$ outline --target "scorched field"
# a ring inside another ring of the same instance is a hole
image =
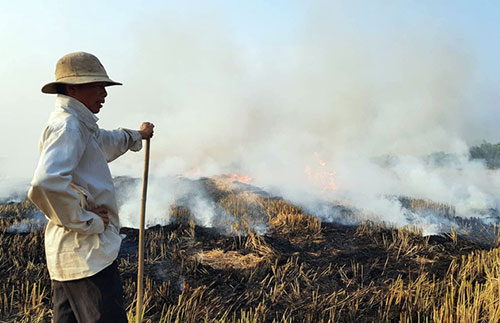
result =
[[[371,222],[348,225],[336,223],[324,223],[301,208],[279,197],[271,196],[249,185],[239,185],[229,178],[224,176],[197,180],[210,197],[220,214],[221,223],[230,218],[223,231],[221,225],[211,228],[196,225],[191,216],[189,208],[180,203],[169,210],[172,222],[165,226],[153,226],[146,229],[145,268],[145,310],[143,314],[145,322],[451,322],[500,322],[500,254],[495,237],[478,239],[453,231],[442,235],[423,236],[421,228],[396,228]],[[25,220],[37,211],[29,201],[1,205],[0,237],[0,322],[51,322],[50,281],[46,267],[40,223]],[[119,258],[119,262],[129,319],[134,320],[137,268],[138,231],[134,229],[121,228],[125,236]],[[406,199],[410,208],[429,202]]]

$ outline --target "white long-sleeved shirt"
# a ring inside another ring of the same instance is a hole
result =
[[[76,99],[63,95],[57,95],[55,109],[49,119],[40,139],[40,157],[28,195],[30,199],[49,219],[45,231],[45,248],[47,264],[51,279],[61,281],[73,280],[92,276],[111,264],[117,257],[121,243],[119,232],[120,226],[115,191],[110,171],[107,163],[117,158],[128,150],[137,151],[142,148],[141,134],[137,131],[125,129],[109,131],[100,129],[96,123],[98,119],[88,108]],[[110,222],[106,230],[102,218],[89,210],[101,206],[107,209]]]

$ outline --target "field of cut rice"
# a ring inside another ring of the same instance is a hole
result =
[[[424,236],[419,228],[393,228],[370,222],[350,226],[333,223],[324,223],[288,201],[253,190],[242,185],[234,186],[227,177],[199,179],[199,181],[222,214],[230,214],[236,220],[227,224],[227,229],[200,227],[192,221],[189,208],[179,205],[171,208],[170,215],[173,220],[170,225],[150,227],[146,232],[145,265],[145,309],[143,315],[145,322],[418,322],[500,322],[500,252],[495,241],[484,242],[467,238],[454,231],[442,236]],[[34,229],[22,231],[9,229],[21,225],[26,214],[31,214],[36,209],[27,201],[0,206],[0,322],[51,322],[51,289],[43,249],[43,231]],[[137,229],[122,228],[122,233],[126,234],[119,257],[119,267],[123,281],[126,304],[130,321],[134,320],[137,266]],[[266,227],[265,233],[258,233],[254,227]],[[422,202],[408,202],[422,208]]]

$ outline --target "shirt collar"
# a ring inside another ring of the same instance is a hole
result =
[[[56,107],[59,107],[71,114],[75,116],[88,127],[95,132],[99,129],[97,123],[98,117],[93,114],[84,104],[72,97],[60,94],[57,94],[56,99]]]

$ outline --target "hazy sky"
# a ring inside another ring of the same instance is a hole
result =
[[[182,159],[202,157],[170,142],[180,140],[200,151],[206,142],[222,142],[231,137],[225,153],[216,154],[208,148],[203,152],[217,163],[218,159],[230,158],[227,152],[237,150],[247,133],[224,131],[227,126],[224,122],[239,117],[235,111],[246,111],[242,128],[261,133],[272,127],[271,135],[286,134],[287,124],[280,119],[283,113],[294,114],[304,120],[299,102],[311,102],[319,107],[328,97],[330,81],[333,89],[346,95],[331,101],[338,105],[378,106],[366,113],[359,107],[335,117],[348,126],[337,136],[327,131],[323,123],[326,115],[321,108],[313,109],[316,117],[304,123],[303,129],[314,128],[311,134],[303,130],[300,137],[344,138],[358,143],[381,132],[377,146],[400,133],[411,144],[427,141],[422,150],[453,149],[454,145],[446,146],[447,137],[471,143],[484,139],[500,142],[500,18],[500,2],[496,1],[87,1],[2,1],[0,13],[0,124],[2,128],[0,160],[0,178],[30,178],[37,161],[37,144],[40,132],[53,106],[54,97],[39,92],[42,85],[53,80],[56,61],[65,54],[76,51],[91,52],[100,58],[112,79],[124,83],[123,87],[111,88],[105,107],[99,115],[103,127],[137,127],[142,120],[149,120],[158,124],[155,140],[158,145]],[[422,108],[422,118],[436,118],[435,127],[409,129],[405,126],[392,132],[384,130]],[[366,137],[356,137],[350,129],[359,124],[367,131]],[[183,122],[183,129],[194,129],[180,135],[179,122]],[[256,139],[246,146],[260,143],[258,134]],[[390,120],[384,117],[385,113],[396,116]],[[423,132],[432,137],[418,137]],[[435,139],[436,146],[426,144]],[[278,108],[286,104],[290,110]],[[186,109],[194,111],[191,116]]]

